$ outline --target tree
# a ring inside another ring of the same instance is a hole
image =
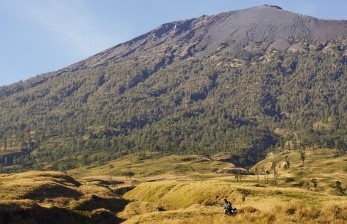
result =
[[[12,152],[13,148],[13,143],[12,134],[10,137],[10,149]]]
[[[316,180],[315,178],[311,180],[311,184],[312,183],[315,190],[316,192],[317,190],[318,183],[317,178]]]
[[[4,161],[4,166],[9,166],[10,164],[9,165],[9,160],[7,156],[5,156]]]
[[[275,160],[273,160],[271,166],[271,168],[273,171],[274,184],[277,184],[278,177],[278,173],[276,168],[277,166],[277,161]]]
[[[235,179],[239,182],[241,182],[243,175],[242,171],[238,169],[236,172],[235,177]]]
[[[7,139],[5,135],[4,144],[4,150],[6,153],[7,149]]]
[[[255,172],[257,175],[257,182],[260,182],[259,177],[259,172],[260,174],[259,169],[258,167],[255,168]]]
[[[264,176],[266,183],[268,183],[268,177],[270,173],[269,171],[264,168],[263,167],[264,174],[265,172],[265,178]]]
[[[287,156],[289,155],[285,156],[285,162],[284,169],[289,169],[291,164],[289,160],[289,156]]]
[[[129,177],[130,181],[133,175],[134,176],[135,173],[131,171],[126,171],[128,172],[124,172],[123,175],[124,176],[127,178]]]
[[[305,151],[304,150],[300,150],[300,158],[302,162],[302,167],[304,167],[304,163],[306,158]]]

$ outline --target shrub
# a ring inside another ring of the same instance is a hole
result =
[[[295,181],[295,178],[293,177],[289,177],[285,178],[284,182],[286,183],[290,183]]]

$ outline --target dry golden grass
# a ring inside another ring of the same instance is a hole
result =
[[[288,170],[279,167],[279,180],[277,185],[272,184],[272,175],[269,175],[269,181],[265,181],[265,175],[259,175],[259,184],[257,175],[245,176],[241,182],[237,182],[233,176],[225,174],[213,174],[187,175],[174,178],[165,178],[165,174],[157,178],[153,177],[155,181],[141,183],[134,189],[125,194],[124,198],[132,200],[118,216],[128,220],[124,223],[346,223],[347,197],[337,195],[331,183],[340,179],[345,187],[346,170],[342,167],[346,166],[346,156],[336,157],[333,151],[325,150],[317,150],[313,151],[307,150],[306,155],[305,166],[301,168],[300,154],[296,151],[279,154],[281,160],[288,154],[292,167]],[[239,209],[239,214],[234,217],[224,216],[221,205],[225,196]],[[311,182],[308,186],[292,187],[293,182],[285,182],[288,177],[294,178],[294,184],[303,181],[309,182],[313,178],[318,178],[318,189],[314,190]],[[254,167],[260,168],[270,168],[272,159],[271,155]],[[138,178],[142,181],[146,181],[147,179]],[[225,163],[225,167],[229,165]]]
[[[124,223],[228,223],[232,222],[239,223],[323,223],[328,221],[328,223],[342,223],[347,220],[346,214],[343,210],[347,208],[347,197],[341,197],[333,196],[304,189],[271,186],[261,187],[257,187],[252,183],[247,182],[241,183],[205,180],[207,181],[169,181],[142,183],[133,190],[125,194],[124,197],[132,201],[119,216],[128,220]],[[239,209],[239,213],[236,217],[224,216],[222,209],[222,204],[225,197],[232,201],[234,205]]]
[[[109,189],[105,187],[91,184],[87,185],[82,185],[71,177],[64,173],[58,172],[52,172],[31,171],[25,173],[1,175],[0,178],[0,195],[1,201],[31,200],[45,207],[50,207],[55,206],[74,209],[88,207],[84,210],[91,210],[90,207],[103,208],[108,206],[100,206],[103,204],[111,204],[108,207],[116,208],[118,203],[118,209],[124,205],[124,201],[119,198]],[[94,204],[100,204],[99,207]]]
[[[151,179],[154,177],[159,177],[157,178],[174,176],[176,179],[181,176],[184,177],[195,175],[208,174],[212,174],[213,169],[221,171],[230,163],[210,160],[202,156],[195,155],[185,156],[180,156],[174,155],[163,157],[155,153],[148,153],[145,155],[133,155],[124,157],[110,162],[105,165],[96,167],[84,167],[69,171],[68,174],[79,179],[84,179],[89,178],[92,176],[110,176],[114,177],[116,176],[124,178],[123,173],[130,171],[134,172],[134,178],[142,180]]]
[[[193,205],[185,209],[181,209],[168,211],[157,211],[151,212],[141,215],[134,216],[123,223],[131,224],[134,223],[165,223],[170,224],[197,223],[206,224],[211,223],[220,224],[241,223],[239,224],[259,223],[257,224],[272,223],[282,224],[289,223],[307,223],[311,224],[322,223],[333,223],[340,224],[345,223],[347,219],[346,215],[347,207],[345,206],[328,206],[319,208],[315,207],[305,206],[299,203],[290,203],[287,205],[279,206],[269,211],[264,211],[258,210],[252,207],[247,206],[239,208],[239,213],[235,216],[229,216],[222,214],[221,208],[215,207],[210,207],[198,205]]]
[[[281,152],[274,155],[273,153],[269,154],[265,159],[261,161],[252,168],[252,171],[256,172],[256,170],[263,174],[266,170],[272,172],[271,164],[274,159],[278,160],[277,169],[279,176],[279,184],[285,186],[290,186],[303,184],[303,187],[313,190],[313,186],[311,182],[312,179],[316,179],[318,183],[317,191],[326,193],[336,195],[335,191],[332,187],[336,181],[340,181],[345,187],[347,184],[347,155],[337,157],[335,151],[327,149],[305,149],[305,158],[306,156],[304,167],[302,162],[299,151]],[[287,155],[291,164],[290,169],[284,170],[285,156]],[[269,174],[270,180],[272,179],[272,174]],[[260,176],[262,180],[265,176]]]
[[[241,182],[236,181],[235,176],[222,172],[233,164],[210,160],[200,156],[169,156],[161,158],[153,154],[130,156],[113,161],[103,166],[97,167],[86,167],[70,171],[66,174],[59,172],[29,172],[18,174],[0,175],[0,204],[18,209],[18,205],[28,208],[38,205],[51,210],[56,206],[72,211],[82,212],[82,217],[94,217],[94,223],[109,223],[104,220],[111,220],[115,213],[127,223],[264,223],[334,223],[338,224],[347,222],[347,196],[338,196],[333,185],[334,181],[341,180],[343,188],[347,185],[346,166],[347,156],[338,157],[334,156],[334,152],[327,150],[306,150],[305,166],[301,167],[300,154],[296,151],[279,153],[276,157],[281,165],[285,156],[289,156],[291,163],[291,168],[286,170],[278,166],[279,178],[278,183],[274,186],[272,174],[268,176],[269,180],[265,179],[265,175],[254,175],[244,176]],[[239,213],[234,217],[223,215],[222,203],[224,198],[228,198],[238,209]],[[270,170],[273,155],[269,155],[266,159],[257,164],[253,169]],[[136,174],[131,180],[120,174],[130,170]],[[318,181],[318,187],[316,191],[309,181],[315,177]],[[305,181],[306,185],[296,185]],[[117,197],[119,193],[123,198]]]
[[[118,220],[113,212],[120,211],[126,204],[125,200],[115,195],[109,188],[94,184],[82,185],[76,180],[64,173],[58,172],[47,172],[33,171],[18,174],[8,174],[0,176],[0,223],[7,223],[11,220],[15,223],[31,223],[35,224],[40,223],[64,223],[68,224],[87,223],[113,223]]]
[[[0,197],[5,200],[14,199],[31,199],[41,201],[47,198],[63,197],[68,198],[75,198],[80,197],[81,193],[78,189],[79,183],[69,176],[63,173],[57,172],[48,172],[30,171],[30,172],[8,175],[4,175],[0,176]]]

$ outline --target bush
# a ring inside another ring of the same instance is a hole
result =
[[[295,181],[296,179],[293,177],[289,177],[285,178],[284,182],[286,183],[290,183]]]

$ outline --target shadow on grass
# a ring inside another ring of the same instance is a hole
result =
[[[104,208],[99,208],[92,211],[78,211],[55,207],[47,208],[41,206],[33,202],[29,204],[27,203],[23,206],[22,202],[11,202],[7,203],[0,203],[0,224],[20,224],[24,223],[29,224],[72,224],[78,224],[82,223],[87,224],[92,224],[96,223],[103,224],[109,224],[120,223],[125,220],[116,217],[114,213]]]

